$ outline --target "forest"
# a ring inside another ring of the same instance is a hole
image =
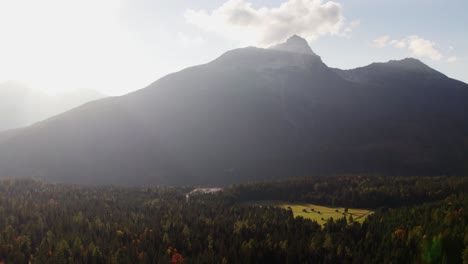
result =
[[[0,263],[468,263],[468,197],[464,194],[468,187],[468,177],[393,177],[371,176],[318,176],[259,182],[228,186],[219,193],[185,195],[195,188],[190,186],[180,187],[145,186],[137,187],[91,186],[50,183],[32,179],[0,179]],[[293,202],[306,202],[330,206],[369,208],[375,211],[361,224],[346,217],[331,219],[323,226],[311,220],[293,216],[292,211],[266,206],[250,206],[246,202],[256,200],[281,200]]]

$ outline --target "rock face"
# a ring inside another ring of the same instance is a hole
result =
[[[42,177],[53,181],[83,183],[114,184],[218,184],[270,178],[319,174],[362,173],[429,175],[442,174],[464,174],[468,172],[468,85],[449,78],[414,59],[373,64],[365,67],[346,71],[328,68],[310,49],[305,41],[296,36],[284,43],[268,49],[246,48],[229,51],[210,63],[190,68],[164,77],[142,90],[120,97],[93,102],[28,128],[0,135],[0,175],[4,177],[19,176]]]

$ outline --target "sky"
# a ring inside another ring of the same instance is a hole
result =
[[[172,1],[137,0],[0,0],[0,81],[18,80],[53,94],[78,89],[92,89],[108,95],[120,95],[143,88],[166,74],[192,66],[209,62],[228,50],[248,46],[266,47],[284,41],[294,33],[307,39],[312,48],[329,67],[348,69],[363,66],[376,62],[414,57],[453,78],[468,82],[468,15],[468,0],[332,0],[226,0]]]

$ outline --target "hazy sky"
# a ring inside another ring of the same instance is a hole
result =
[[[454,78],[468,82],[468,19],[466,13],[468,9],[468,0],[390,0],[386,1],[366,0],[274,0],[270,1],[250,0],[217,1],[213,0],[190,1],[120,0],[0,0],[0,82],[8,80],[20,80],[28,82],[33,86],[55,92],[79,88],[94,89],[107,94],[118,95],[142,88],[166,74],[194,65],[208,62],[230,49],[251,45],[265,47],[284,40],[292,34],[298,34],[308,39],[313,50],[331,67],[348,68],[363,66],[375,61],[416,57],[432,67]]]

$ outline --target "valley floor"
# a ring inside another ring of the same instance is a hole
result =
[[[235,185],[212,192],[193,192],[188,200],[185,195],[195,189],[190,187],[146,187],[83,186],[64,184],[54,184],[28,179],[0,180],[0,263],[237,263],[462,263],[468,260],[468,197],[465,192],[468,188],[468,177],[416,177],[340,176],[334,177],[309,177]],[[371,208],[366,210],[353,208]]]

